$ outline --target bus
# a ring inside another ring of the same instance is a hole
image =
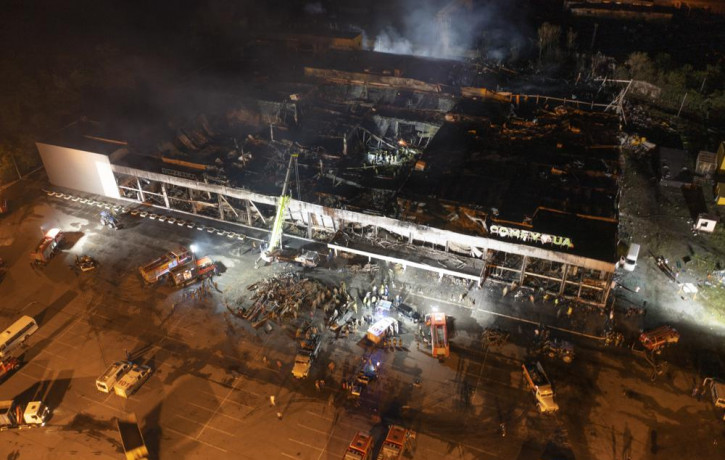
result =
[[[23,316],[7,329],[0,334],[0,359],[4,359],[16,348],[24,342],[27,338],[38,330],[37,322],[31,316]]]

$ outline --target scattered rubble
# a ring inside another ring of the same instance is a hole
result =
[[[247,291],[252,291],[251,302],[249,306],[227,307],[235,316],[249,321],[254,328],[258,328],[269,320],[283,320],[296,319],[301,312],[309,311],[312,317],[317,309],[322,309],[326,316],[332,320],[350,307],[354,302],[346,291],[344,286],[331,288],[319,281],[301,277],[296,273],[284,273],[253,284],[247,287]]]

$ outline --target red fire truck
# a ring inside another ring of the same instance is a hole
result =
[[[441,312],[435,312],[426,316],[426,325],[430,327],[432,354],[435,357],[440,359],[449,357],[450,351],[447,334],[447,327],[445,314]]]
[[[373,437],[368,433],[358,432],[353,439],[346,451],[343,460],[372,460]]]

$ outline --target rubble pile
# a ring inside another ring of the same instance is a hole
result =
[[[252,303],[249,307],[240,306],[235,309],[229,308],[234,315],[250,322],[253,327],[257,328],[269,320],[283,320],[296,319],[302,310],[312,312],[318,309],[322,309],[326,316],[332,315],[348,302],[349,296],[344,292],[344,288],[329,287],[319,281],[306,278],[301,278],[295,273],[285,273],[261,281],[248,286],[246,290],[254,292],[250,299]]]

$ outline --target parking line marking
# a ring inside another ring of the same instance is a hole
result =
[[[221,451],[225,453],[228,453],[228,451],[222,448],[215,445],[192,437],[173,428],[163,425],[162,428],[170,431],[182,436],[186,438],[200,443],[216,449]]]
[[[214,412],[213,410],[203,406],[193,403],[187,401],[186,404],[187,404],[200,408],[209,412]],[[220,415],[242,423],[245,421],[243,420],[226,414],[220,413],[216,415]],[[250,408],[252,407],[250,406],[246,406]]]
[[[281,455],[289,458],[295,459],[299,458],[297,456],[293,456],[289,454],[283,453],[285,452],[280,452]]]
[[[115,412],[119,413],[123,413],[123,411],[122,410],[98,401],[81,394],[78,394],[81,398],[85,399],[91,402],[112,410]]]
[[[288,438],[288,440],[314,449],[319,450],[323,453],[324,453],[325,449],[314,446],[305,442],[299,441],[292,438]]]
[[[175,417],[181,418],[190,422],[194,423],[198,425],[202,425],[202,422],[197,421],[184,416],[178,414],[174,414]],[[211,429],[222,433],[232,437],[235,437],[236,435],[217,428],[210,426],[209,427],[207,427]]]

